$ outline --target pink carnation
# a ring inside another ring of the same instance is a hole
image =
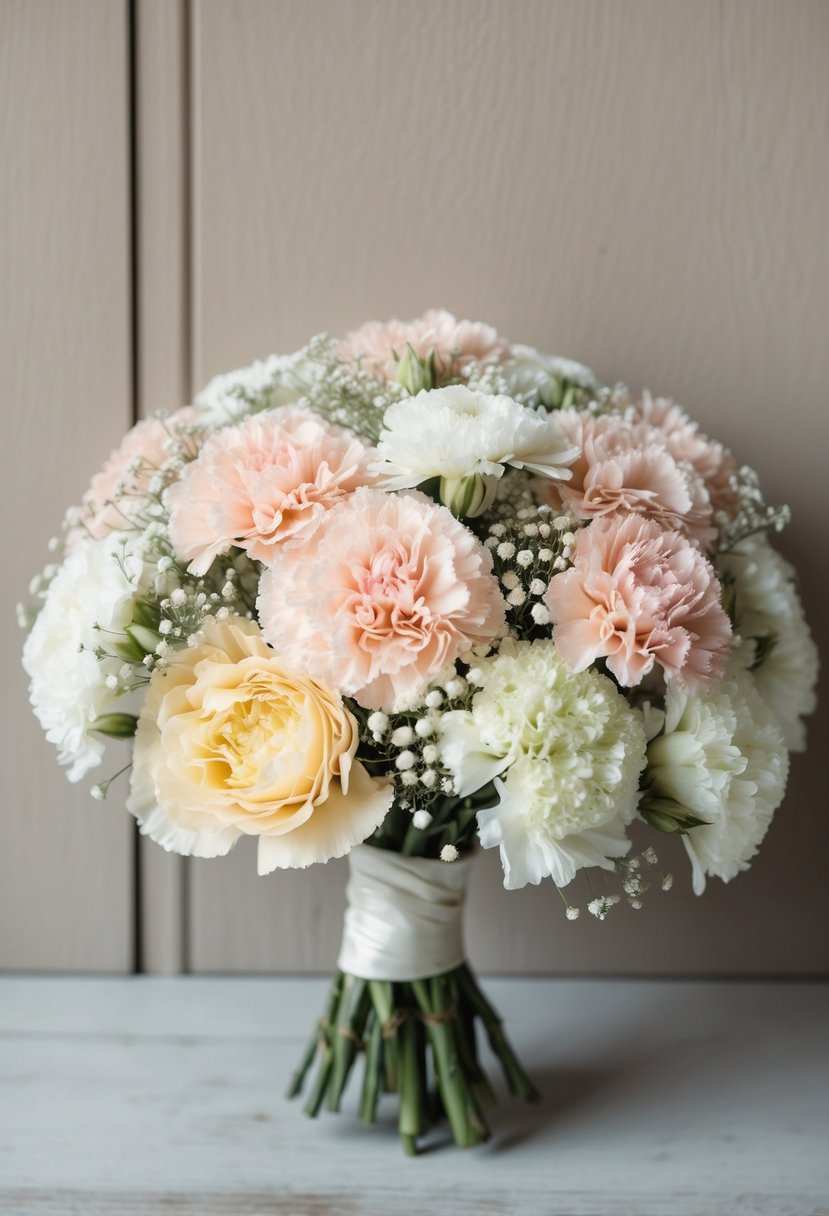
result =
[[[504,623],[504,607],[488,551],[450,512],[417,492],[390,496],[376,489],[361,489],[328,512],[305,546],[281,550],[261,579],[258,609],[263,634],[299,668],[354,698],[364,707],[391,710],[410,704],[472,643],[491,640]]]
[[[676,461],[690,465],[705,484],[714,509],[732,513],[737,508],[737,497],[732,485],[732,479],[736,471],[736,465],[730,452],[722,445],[709,439],[689,417],[681,407],[668,398],[654,398],[645,390],[641,402],[634,407],[641,421],[649,427],[658,429],[664,437],[669,451]]]
[[[710,544],[717,536],[712,521],[712,505],[704,482],[690,463],[679,460],[671,452],[666,434],[658,428],[618,414],[595,415],[590,412],[569,409],[557,412],[556,418],[572,443],[580,448],[581,454],[571,466],[572,477],[567,483],[536,482],[537,493],[552,505],[565,507],[582,519],[594,519],[620,512],[640,514],[657,521],[667,528],[680,530],[702,545]]]
[[[185,470],[180,481],[168,490],[165,501],[170,511],[170,534],[174,549],[196,575],[204,575],[215,558],[237,545],[251,557],[266,564],[273,561],[280,544],[305,538],[327,509],[349,492],[372,481],[366,466],[377,454],[345,430],[328,423],[308,409],[288,406],[271,412],[249,416],[240,424],[220,429],[208,439],[197,458]]]
[[[113,450],[102,469],[94,476],[82,500],[81,524],[69,538],[69,547],[85,536],[102,539],[112,531],[129,527],[131,499],[143,498],[157,469],[168,457],[168,446],[182,428],[192,425],[197,419],[192,407],[184,407],[165,418],[151,417],[138,422],[126,435],[119,446]]]
[[[378,379],[392,381],[397,379],[399,359],[403,358],[409,344],[422,359],[434,351],[435,367],[440,384],[455,379],[471,361],[501,362],[509,357],[510,348],[493,327],[484,323],[457,319],[445,309],[431,309],[420,318],[407,322],[395,319],[385,322],[370,321],[345,336],[340,345],[340,356],[350,362],[359,362],[360,366]]]
[[[636,686],[656,664],[690,691],[722,676],[730,645],[731,625],[721,605],[721,589],[711,565],[683,536],[633,514],[619,518],[601,518],[576,533],[572,568],[553,577],[545,598],[555,624],[554,639],[563,658],[575,670],[582,671],[597,659],[606,658],[608,669],[624,687]]]

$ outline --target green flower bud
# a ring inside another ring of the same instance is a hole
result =
[[[125,713],[109,713],[98,716],[90,728],[95,733],[117,738],[130,738],[134,736],[137,728],[137,716]]]
[[[483,513],[491,504],[495,496],[497,485],[497,479],[491,475],[475,474],[457,478],[441,478],[439,489],[440,501],[449,508],[457,518],[473,518]]]
[[[434,360],[434,352],[430,351],[424,359],[416,353],[411,345],[407,344],[407,348],[403,357],[399,362],[397,377],[398,382],[405,387],[410,396],[424,390],[430,390],[435,387],[436,379]]]

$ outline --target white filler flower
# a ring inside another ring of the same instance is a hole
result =
[[[436,476],[444,480],[448,492],[474,479],[488,479],[492,488],[507,464],[558,480],[567,480],[571,475],[568,466],[579,454],[553,417],[529,408],[507,396],[486,394],[458,385],[422,392],[392,404],[386,411],[378,449],[382,458],[372,468],[387,491],[413,488]],[[486,506],[478,503],[472,513],[478,513]],[[444,493],[441,500],[451,505]]]
[[[624,855],[630,846],[624,830],[635,814],[638,801],[638,778],[645,761],[645,738],[642,720],[608,678],[590,670],[575,674],[563,664],[550,639],[504,644],[496,659],[481,662],[483,689],[475,695],[471,710],[447,713],[441,720],[443,760],[456,777],[461,796],[472,793],[494,778],[500,801],[495,808],[478,812],[479,837],[484,848],[499,846],[507,889],[515,889],[550,876],[560,888],[570,882],[579,868],[592,865],[612,870],[614,858]]]
[[[794,570],[763,536],[756,536],[740,543],[734,550],[719,557],[717,563],[721,575],[733,580],[735,619],[735,633],[741,638],[740,659],[752,670],[758,690],[775,715],[790,751],[803,751],[806,743],[805,723],[800,719],[814,710],[816,703],[816,684],[819,668],[818,651],[810,631],[796,587]]]
[[[106,739],[90,732],[101,715],[123,709],[123,702],[107,684],[107,677],[117,673],[124,660],[115,658],[99,661],[93,651],[112,640],[108,633],[95,631],[96,622],[103,631],[121,632],[130,622],[135,585],[123,568],[124,537],[114,533],[103,540],[85,540],[72,551],[50,584],[43,606],[26,641],[23,654],[23,665],[30,678],[29,697],[48,740],[57,746],[60,763],[69,766],[68,778],[75,783],[102,760]]]
[[[745,868],[756,852],[783,797],[788,771],[788,755],[774,716],[757,691],[748,672],[736,670],[712,691],[700,696],[688,696],[671,683],[667,692],[664,731],[648,744],[648,791],[677,803],[707,823],[691,829],[682,837],[693,867],[693,889],[697,895],[704,891],[708,874],[728,881]]]
[[[510,391],[520,398],[536,399],[548,407],[561,406],[568,383],[589,394],[599,389],[598,380],[590,368],[573,360],[541,352],[532,347],[520,344],[511,346],[510,359],[499,370],[510,386]]]
[[[194,406],[201,422],[211,426],[223,426],[237,421],[249,413],[293,404],[305,396],[316,372],[303,350],[289,355],[272,355],[237,370],[215,376],[196,396]]]

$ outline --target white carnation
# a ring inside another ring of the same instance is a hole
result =
[[[569,383],[588,392],[595,392],[599,387],[598,381],[591,369],[580,363],[561,357],[543,353],[532,347],[518,344],[511,347],[511,359],[499,369],[509,385],[512,393],[521,398],[537,400],[548,407],[558,405],[563,382]]]
[[[500,848],[506,888],[515,889],[550,875],[558,886],[565,886],[582,866],[614,867],[612,859],[624,855],[630,846],[624,829],[634,816],[638,801],[638,778],[645,761],[645,737],[640,713],[632,709],[610,680],[592,670],[574,674],[559,658],[552,641],[505,642],[497,658],[481,664],[483,687],[474,698],[471,710],[448,713],[441,719],[443,761],[455,777],[462,797],[494,780],[500,799],[497,807],[477,813],[481,845]]]
[[[664,731],[648,744],[648,788],[654,795],[671,800],[707,823],[690,829],[682,838],[692,863],[694,892],[702,894],[708,874],[728,881],[748,866],[766,832],[774,811],[782,800],[788,772],[788,757],[779,727],[748,673],[736,669],[713,690],[697,696],[681,692],[674,681],[668,685]]]
[[[814,710],[816,703],[816,686],[819,664],[817,648],[811,634],[795,584],[795,572],[786,560],[772,548],[764,536],[756,536],[740,543],[734,550],[718,557],[720,575],[733,579],[736,634],[741,638],[740,659],[745,665],[751,667],[759,692],[775,714],[789,751],[803,751],[806,743],[805,727],[801,718]]]
[[[30,678],[29,697],[48,740],[58,748],[60,763],[69,766],[68,780],[76,782],[101,762],[106,740],[90,733],[96,718],[124,707],[107,683],[109,675],[117,675],[124,660],[116,658],[99,661],[92,651],[112,641],[108,633],[95,631],[96,622],[105,631],[121,632],[131,620],[135,586],[123,567],[124,537],[112,533],[104,540],[85,540],[70,553],[50,585],[42,608],[24,646],[23,665]]]
[[[249,413],[293,404],[305,396],[315,375],[315,369],[303,350],[289,355],[272,355],[237,370],[215,376],[196,396],[194,405],[202,422],[212,426],[222,426],[237,421]]]
[[[486,394],[458,385],[422,392],[392,404],[386,411],[378,449],[382,458],[373,467],[386,490],[413,488],[436,476],[453,484],[470,477],[499,478],[507,464],[556,479],[570,479],[569,465],[579,454],[553,417],[533,410],[507,397]]]

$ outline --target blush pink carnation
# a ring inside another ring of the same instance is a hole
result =
[[[359,362],[360,366],[378,379],[392,381],[398,378],[398,362],[405,354],[409,344],[422,359],[433,353],[438,383],[444,383],[457,377],[471,361],[502,362],[510,356],[509,345],[492,326],[481,322],[457,319],[445,309],[431,309],[419,318],[406,322],[395,319],[385,322],[370,321],[347,335],[340,344],[340,356],[350,362]]]
[[[287,406],[270,412],[250,416],[238,425],[222,428],[210,437],[197,457],[185,470],[180,480],[167,491],[165,502],[170,511],[170,537],[175,550],[193,574],[204,575],[215,558],[237,545],[253,559],[270,564],[280,544],[305,538],[326,510],[348,493],[373,481],[366,467],[377,454],[347,432],[302,407]]]
[[[488,551],[450,512],[418,492],[390,496],[376,489],[362,489],[330,510],[304,547],[281,550],[261,580],[257,610],[265,639],[276,640],[295,665],[373,709],[394,710],[412,704],[427,686],[472,643],[491,640],[503,626],[505,609]]]
[[[721,678],[730,649],[731,625],[721,605],[721,588],[711,565],[682,535],[633,514],[622,518],[602,518],[576,532],[572,568],[553,577],[544,599],[555,623],[554,640],[564,660],[577,672],[585,669],[598,658],[606,659],[608,669],[624,687],[635,687],[656,665],[690,691]]]
[[[581,454],[571,466],[572,478],[567,482],[554,485],[536,482],[538,496],[552,505],[569,509],[580,519],[595,519],[620,512],[637,513],[656,520],[667,528],[682,531],[701,545],[711,544],[717,534],[712,522],[712,505],[705,483],[690,463],[678,459],[671,452],[666,434],[658,428],[633,419],[615,415],[594,415],[590,411],[569,409],[556,412],[556,418],[565,433]]]
[[[676,461],[690,465],[705,484],[713,507],[731,513],[737,509],[737,496],[731,481],[737,470],[732,454],[722,445],[709,439],[689,417],[680,406],[668,398],[656,397],[645,391],[640,402],[633,407],[644,425],[661,431],[669,451]]]
[[[159,467],[168,457],[168,448],[171,442],[175,443],[182,429],[190,426],[197,421],[193,407],[184,407],[164,418],[152,417],[139,421],[126,435],[119,446],[113,450],[102,469],[94,476],[82,500],[81,525],[69,536],[69,549],[86,535],[100,540],[111,532],[127,527],[130,516],[130,500],[142,498],[147,492],[153,476]]]

